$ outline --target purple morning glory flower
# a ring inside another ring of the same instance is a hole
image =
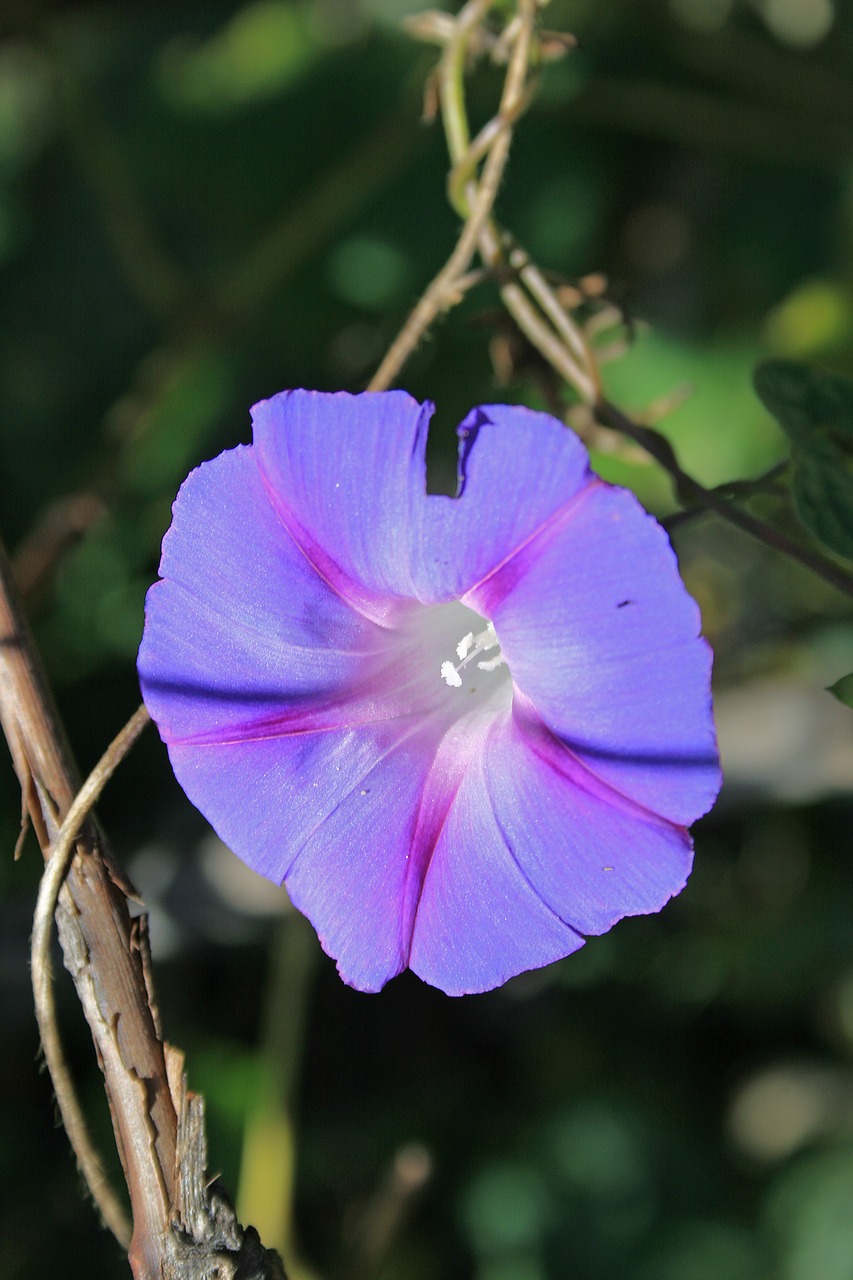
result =
[[[712,805],[720,782],[709,692],[711,657],[665,533],[630,493],[599,481],[578,438],[553,418],[518,407],[488,406],[474,410],[460,428],[459,497],[426,495],[424,449],[431,408],[398,391],[354,396],[293,391],[263,401],[253,409],[254,440],[198,467],[183,484],[163,547],[161,579],[149,592],[139,666],[143,693],[182,787],[228,845],[257,872],[287,886],[293,903],[310,918],[346,983],[373,992],[406,967],[449,994],[481,991],[565,956],[625,916],[656,911],[685,885],[693,856],[687,825]]]

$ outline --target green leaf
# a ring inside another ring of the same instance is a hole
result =
[[[841,678],[832,685],[828,687],[828,691],[841,702],[846,706],[853,709],[853,672]]]
[[[777,419],[792,442],[791,492],[797,513],[804,526],[830,549],[853,560],[853,379],[825,372],[795,360],[773,359],[759,364],[754,373],[754,388],[766,407]]]
[[[753,379],[756,393],[795,445],[807,449],[828,439],[838,448],[853,451],[853,379],[819,370],[797,361],[784,359],[772,359],[757,365]]]
[[[853,559],[853,477],[845,464],[846,460],[840,452],[830,447],[822,450],[796,451],[791,479],[791,491],[797,513],[804,526],[830,549],[843,556]]]

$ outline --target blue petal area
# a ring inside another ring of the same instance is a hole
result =
[[[417,542],[426,492],[425,453],[427,427],[433,406],[418,404],[404,392],[350,394],[291,391],[257,404],[252,411],[256,455],[270,494],[285,525],[332,587],[370,618],[383,621],[391,601],[416,595],[412,574],[412,548]]]
[[[577,437],[553,418],[522,408],[490,405],[474,411],[459,428],[460,452],[459,498],[426,494],[425,445],[432,405],[421,406],[403,392],[350,394],[292,391],[262,402],[253,409],[254,438],[259,464],[282,520],[319,572],[337,592],[367,616],[383,623],[394,600],[406,598],[432,604],[459,598],[568,507],[590,480],[587,452]]]
[[[340,976],[350,985],[364,991],[376,991],[407,965],[411,923],[409,883],[419,851],[413,838],[425,782],[431,768],[435,746],[420,726],[409,726],[389,746],[372,730],[361,731],[358,752],[373,757],[369,768],[357,778],[355,785],[341,786],[341,777],[331,777],[328,795],[337,801],[308,834],[285,881],[292,901],[310,919],[326,952],[335,958]]]
[[[521,407],[484,406],[473,411],[459,428],[459,497],[431,496],[425,508],[420,547],[416,552],[418,593],[423,600],[458,599],[556,520],[563,519],[592,480],[586,450],[576,435],[547,415]]]
[[[700,612],[682,584],[666,534],[627,491],[597,484],[588,488],[566,522],[558,522],[472,593],[472,604],[492,620],[516,687],[532,704],[552,732],[600,779],[641,805],[678,824],[689,824],[709,809],[719,789],[720,777],[710,696],[711,652],[700,636]]]
[[[657,911],[684,886],[692,864],[692,847],[688,833],[622,798],[584,769],[556,740],[526,704],[496,718],[485,728],[432,832],[430,847],[419,852],[421,884],[414,920],[409,966],[427,982],[455,995],[487,990],[528,969],[540,967],[566,956],[582,945],[584,935],[602,934],[623,917]],[[435,782],[431,776],[424,793],[428,796]]]
[[[527,880],[550,908],[583,934],[601,935],[623,917],[655,912],[683,888],[692,867],[692,846],[687,830],[658,818],[604,786],[562,747],[529,707],[519,707],[518,700],[513,713],[493,726],[484,755],[485,786],[495,819]]]
[[[413,923],[409,966],[421,979],[453,996],[490,990],[525,970],[541,967],[565,956],[582,946],[584,940],[569,922],[544,901],[523,870],[518,852],[497,820],[489,792],[483,755],[478,753],[470,762],[439,827],[434,832]]]
[[[385,633],[352,609],[320,578],[284,528],[266,495],[251,449],[243,447],[224,454],[191,473],[175,501],[173,524],[164,541],[160,581],[148,593],[145,628],[138,662],[143,697],[166,740],[196,735],[225,736],[276,717],[316,716],[319,707],[335,702],[384,653]]]
[[[170,745],[169,751],[175,774],[190,799],[201,809],[225,843],[255,870],[276,882],[284,880],[294,903],[311,921],[325,950],[336,959],[343,980],[360,990],[376,991],[406,965],[409,937],[406,904],[412,840],[423,784],[432,762],[434,743],[424,741],[424,727],[418,722],[235,743]]]
[[[568,954],[625,915],[657,910],[687,879],[692,849],[684,826],[708,808],[720,784],[709,695],[710,655],[665,535],[630,495],[592,477],[583,445],[556,420],[522,409],[491,406],[475,411],[460,429],[460,498],[425,495],[424,448],[429,411],[402,393],[356,396],[293,392],[255,406],[255,447],[233,450],[191,474],[178,497],[160,568],[164,579],[149,594],[139,665],[143,693],[168,747],[178,781],[226,842],[256,871],[286,884],[349,984],[374,991],[408,963],[423,979],[453,994],[490,989],[517,973]],[[471,623],[463,607],[423,608],[455,599],[493,623],[512,677],[488,692],[472,665],[463,704],[439,674]]]

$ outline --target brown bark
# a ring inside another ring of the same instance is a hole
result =
[[[253,1228],[241,1229],[226,1195],[217,1183],[207,1186],[203,1099],[186,1091],[182,1055],[161,1041],[151,989],[144,918],[132,919],[127,905],[132,889],[117,870],[98,824],[88,819],[80,834],[55,915],[65,964],[70,973],[91,1032],[101,1069],[129,1195],[133,1225],[128,1258],[134,1280],[282,1280],[284,1272],[277,1254],[263,1248]],[[46,860],[79,786],[79,777],[50,696],[14,590],[5,552],[0,544],[0,719],[22,789],[24,822],[30,819]]]

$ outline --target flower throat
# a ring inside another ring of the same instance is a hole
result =
[[[442,679],[452,688],[461,688],[463,684],[461,672],[476,660],[477,669],[487,672],[492,672],[505,663],[493,624],[489,621],[485,628],[478,633],[468,632],[460,641],[456,647],[458,662],[454,664],[450,659],[442,662],[440,672]],[[487,654],[494,650],[498,651],[489,657],[478,660],[481,654]]]

